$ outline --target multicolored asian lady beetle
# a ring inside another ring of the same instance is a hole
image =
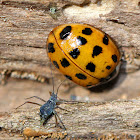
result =
[[[65,24],[55,27],[50,33],[47,40],[47,51],[48,55],[55,67],[69,79],[73,81],[79,85],[86,87],[98,85],[110,80],[111,79],[115,76],[117,72],[116,70],[118,65],[120,61],[121,56],[119,51],[118,48],[107,34],[103,32],[96,28],[86,24]]]

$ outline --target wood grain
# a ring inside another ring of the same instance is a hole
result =
[[[140,112],[140,98],[129,100],[118,100],[110,102],[100,102],[92,103],[94,102],[89,102],[66,104],[59,105],[69,111],[56,109],[60,116],[67,129],[66,131],[59,128],[60,127],[55,127],[55,119],[53,118],[47,123],[45,127],[41,126],[40,123],[39,112],[39,108],[32,107],[21,109],[13,110],[10,112],[1,114],[0,123],[1,128],[2,126],[3,131],[7,131],[7,133],[9,129],[11,134],[14,133],[18,134],[22,133],[25,136],[31,137],[38,136],[46,135],[46,137],[52,137],[54,133],[61,133],[62,137],[65,133],[67,139],[72,137],[85,139],[92,139],[90,138],[100,139],[106,137],[106,139],[112,138],[117,139],[140,139],[140,116],[139,118]],[[58,134],[57,134],[55,138],[58,138]]]
[[[15,111],[16,110],[11,110],[24,102],[24,98],[35,95],[47,100],[49,97],[49,90],[52,89],[50,62],[46,53],[46,42],[49,32],[58,25],[66,23],[86,23],[94,26],[102,30],[111,36],[121,50],[123,60],[119,76],[112,82],[89,90],[78,86],[68,81],[63,84],[59,92],[59,96],[62,98],[69,99],[73,96],[78,100],[86,101],[85,100],[91,101],[88,103],[80,103],[71,105],[67,104],[61,106],[65,108],[71,111],[71,112],[58,111],[67,128],[67,132],[62,134],[61,138],[67,134],[67,138],[77,137],[80,138],[101,138],[106,139],[110,137],[117,139],[116,136],[122,139],[138,139],[138,135],[140,132],[140,122],[139,118],[140,108],[139,104],[140,88],[140,23],[140,0],[117,0],[77,0],[79,1],[71,0],[62,0],[58,1],[54,0],[5,0],[1,0],[0,3],[0,85],[0,107],[1,113],[0,118],[1,136],[8,138],[24,138],[19,133],[23,133],[27,135],[27,132],[34,134],[44,134],[49,137],[54,136],[54,138],[59,137],[60,128],[59,130],[58,128],[56,134],[51,133],[57,130],[52,127],[52,131],[48,134],[51,124],[44,128],[39,125],[39,115],[36,113],[40,110],[34,107],[30,110],[23,109]],[[55,80],[55,87],[56,89],[59,81],[64,78],[59,72],[54,70]],[[24,132],[23,129],[28,127],[31,128]],[[35,128],[40,127],[40,132]],[[53,118],[49,123],[54,122]],[[96,105],[93,101],[98,102]],[[118,100],[116,99],[126,99],[124,100]]]

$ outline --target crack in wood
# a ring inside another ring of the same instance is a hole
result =
[[[111,21],[111,22],[120,24],[125,25],[125,22],[119,22],[119,20],[115,19],[106,19],[107,21]]]

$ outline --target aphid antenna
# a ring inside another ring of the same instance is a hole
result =
[[[52,64],[50,62],[51,74],[52,82],[53,86],[52,89],[53,87],[52,91],[54,92],[54,80],[53,73]]]
[[[53,87],[53,93],[55,89],[54,88],[54,84],[55,84],[54,82],[54,78],[53,74],[54,76],[53,72],[52,65],[50,62],[51,74]],[[57,94],[58,96],[58,93],[59,89],[63,82],[67,80],[66,77],[59,85],[57,88],[56,96]]]
[[[64,81],[68,80],[65,78],[59,85],[57,89],[56,95],[58,95],[58,92],[60,87],[64,82]]]

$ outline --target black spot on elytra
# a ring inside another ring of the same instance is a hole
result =
[[[54,53],[55,52],[54,45],[53,43],[49,43],[48,46],[48,52],[50,53]]]
[[[80,52],[78,48],[73,49],[72,52],[71,50],[69,54],[70,54],[72,58],[76,59],[80,54]]]
[[[70,80],[72,80],[72,77],[67,75],[64,76]]]
[[[77,39],[77,45],[81,46],[79,45],[85,45],[87,42],[88,41],[84,38],[80,36],[78,36]]]
[[[107,68],[108,70],[111,69],[111,66],[106,66],[106,70]]]
[[[61,64],[64,68],[69,66],[70,65],[69,61],[65,58],[64,57],[61,61],[60,59],[61,63]]]
[[[96,71],[95,70],[95,65],[91,62],[86,65],[86,69],[92,72]]]
[[[64,40],[68,37],[71,32],[71,28],[72,30],[71,26],[67,26],[61,31],[60,36],[60,38]]]
[[[89,28],[84,28],[86,29],[82,30],[82,33],[86,35],[91,35],[92,34],[92,30]]]
[[[55,61],[53,61],[54,66],[59,69],[59,66],[57,62]]]
[[[79,79],[84,80],[88,78],[83,74],[81,73],[77,73],[75,76]]]
[[[93,49],[92,57],[99,55],[101,52],[102,54],[102,47],[96,45]]]
[[[103,39],[103,43],[106,45],[108,45],[109,40],[106,34],[105,34]]]
[[[117,60],[117,57],[114,53],[114,55],[112,55],[112,59],[116,64]]]

